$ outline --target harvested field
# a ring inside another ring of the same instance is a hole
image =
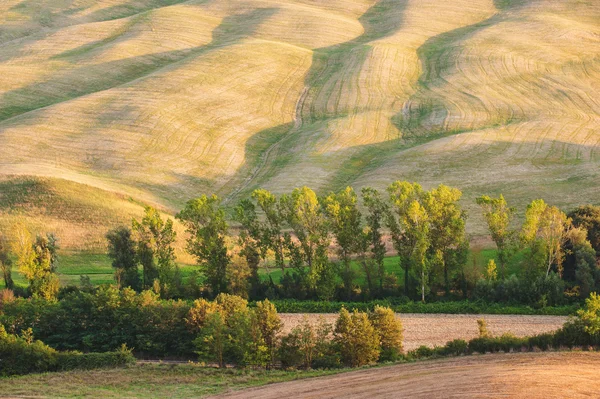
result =
[[[478,336],[478,329],[477,320],[482,318],[486,320],[490,332],[495,335],[499,335],[509,332],[519,336],[527,336],[555,330],[561,327],[568,317],[558,316],[501,315],[462,315],[440,314],[398,314],[402,321],[404,330],[404,350],[411,350],[423,345],[432,346],[436,345],[440,346],[453,339],[470,339]],[[284,332],[288,332],[302,321],[303,317],[307,316],[311,322],[317,323],[322,316],[328,323],[334,323],[337,318],[337,314],[310,314],[306,315],[300,314],[280,314],[284,324]]]
[[[113,194],[155,205],[173,215],[188,199],[203,193],[217,193],[231,204],[259,186],[279,193],[307,184],[322,194],[347,186],[383,188],[396,178],[417,181],[427,188],[443,183],[461,188],[469,215],[468,232],[483,236],[486,229],[473,198],[482,194],[502,194],[519,210],[536,197],[567,209],[586,202],[597,203],[600,178],[599,158],[600,2],[577,0],[232,0],[228,1],[176,0],[108,0],[88,1],[4,0],[0,2],[0,175],[60,179],[108,191],[106,205],[86,201],[85,215],[130,221],[128,212],[110,213],[120,202]],[[22,212],[33,229],[38,224],[64,232],[64,249],[78,249],[82,237],[93,236],[92,249],[103,248],[98,240],[111,225],[106,223],[83,228],[72,221],[72,212],[82,195],[66,192],[67,213],[55,203],[40,211],[33,195],[22,200],[33,207]],[[2,215],[16,212],[11,203],[0,206]]]
[[[287,397],[302,398],[492,398],[585,398],[596,397],[600,389],[600,380],[597,375],[597,371],[600,366],[600,354],[579,352],[508,354],[476,356],[421,362],[357,371],[326,377],[274,384],[221,396],[229,398],[259,398],[263,399]]]

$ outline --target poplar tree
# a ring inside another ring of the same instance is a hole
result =
[[[198,263],[206,278],[213,295],[228,291],[227,270],[230,264],[231,259],[226,246],[225,239],[228,233],[228,227],[223,210],[220,206],[221,201],[216,195],[208,196],[204,195],[196,199],[188,201],[185,208],[175,216],[184,224],[189,235],[187,242],[187,249],[189,253],[196,257]]]
[[[498,261],[500,265],[500,277],[504,280],[506,266],[511,253],[512,245],[515,235],[514,231],[509,228],[514,215],[515,209],[509,206],[501,194],[498,198],[494,198],[484,195],[476,199],[477,204],[481,207],[492,239],[495,243],[498,251]]]

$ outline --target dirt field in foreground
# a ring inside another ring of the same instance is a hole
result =
[[[600,367],[600,353],[576,352],[480,355],[423,362],[362,370],[324,377],[274,384],[219,396],[223,398],[258,398],[265,399],[296,398],[343,398],[347,399],[370,398],[523,398],[538,399],[561,398],[596,398],[600,389],[600,379],[597,372]]]
[[[518,336],[527,336],[555,330],[561,327],[568,317],[556,316],[532,316],[510,315],[460,315],[438,314],[399,314],[403,324],[404,332],[404,350],[411,350],[423,345],[432,346],[436,345],[440,346],[453,339],[470,339],[478,336],[478,329],[477,320],[481,318],[486,320],[491,333],[495,335],[510,332]],[[305,315],[301,314],[280,314],[284,324],[284,333],[288,332],[301,321]],[[329,323],[335,323],[337,314],[308,314],[309,320],[316,324],[321,316]]]

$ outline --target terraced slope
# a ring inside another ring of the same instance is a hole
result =
[[[305,183],[323,192],[346,185],[383,187],[394,179],[418,180],[428,187],[442,182],[463,188],[468,208],[477,194],[502,192],[519,207],[538,196],[565,207],[585,202],[598,202],[600,119],[600,3],[574,0],[209,0],[7,0],[0,3],[0,174],[58,178],[94,187],[175,211],[189,198],[204,192],[217,192],[231,202],[260,185],[280,193]],[[475,210],[470,228],[475,234],[483,231]]]

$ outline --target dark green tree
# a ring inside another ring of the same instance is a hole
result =
[[[241,201],[235,209],[235,220],[240,223],[240,231],[238,237],[238,242],[240,249],[240,255],[245,259],[250,271],[249,284],[250,288],[249,292],[250,298],[255,299],[260,297],[262,293],[262,286],[258,271],[261,259],[261,228],[256,211],[256,207],[251,201],[246,199]]]
[[[429,251],[431,257],[437,261],[441,266],[443,273],[444,287],[447,296],[450,292],[451,274],[460,270],[462,266],[455,261],[460,260],[454,256],[456,251],[466,239],[465,233],[466,213],[460,206],[458,202],[462,195],[460,190],[443,185],[440,185],[426,194],[425,199],[425,206],[427,210],[429,222],[429,240],[431,244]]]
[[[404,281],[404,286],[405,295],[409,296],[411,292],[410,287],[410,273],[414,263],[416,254],[421,267],[424,267],[424,260],[420,259],[420,255],[423,249],[428,250],[426,243],[427,235],[423,232],[426,228],[426,223],[422,223],[423,215],[426,211],[422,205],[424,201],[425,194],[422,188],[419,184],[402,181],[396,181],[389,186],[387,190],[389,195],[391,205],[390,210],[387,215],[387,224],[390,230],[393,243],[399,257],[400,265],[405,274]]]
[[[177,292],[180,287],[180,274],[175,259],[174,249],[172,245],[176,239],[176,234],[173,228],[173,221],[169,219],[164,221],[158,211],[154,208],[149,206],[145,208],[145,213],[143,218],[140,223],[135,218],[132,222],[132,229],[135,233],[138,246],[137,251],[138,259],[142,265],[143,269],[143,286],[146,288],[153,286],[156,279],[160,282],[161,292],[164,296],[169,296]]]
[[[216,195],[208,196],[204,195],[196,199],[188,201],[183,210],[175,216],[186,226],[189,237],[187,241],[187,251],[195,257],[205,276],[210,289],[215,296],[228,291],[227,270],[231,261],[226,245],[225,239],[228,233],[228,225],[225,219],[225,214],[220,205],[221,201]]]
[[[328,257],[327,250],[330,242],[326,220],[318,199],[314,191],[307,187],[295,188],[290,196],[285,195],[281,197],[282,213],[287,223],[291,228],[293,235],[287,233],[286,242],[291,262],[300,272],[305,266],[308,270],[306,277],[308,288],[315,291],[321,299],[331,299],[335,289],[335,274],[332,269]]]
[[[285,273],[285,257],[284,253],[285,247],[285,236],[283,231],[284,217],[282,213],[281,202],[275,195],[268,191],[263,189],[257,189],[252,193],[252,197],[263,216],[263,220],[258,220],[258,229],[260,249],[262,258],[266,258],[268,252],[271,251],[275,259],[275,266]]]
[[[583,228],[587,231],[587,238],[591,245],[598,255],[600,255],[600,206],[585,205],[579,207],[575,210],[569,213],[568,217],[572,219],[573,226]]]
[[[506,266],[514,247],[516,236],[515,231],[510,228],[511,221],[514,215],[515,209],[509,206],[501,194],[498,198],[494,198],[484,195],[476,199],[477,204],[482,208],[483,215],[487,223],[490,234],[497,247],[498,253],[498,261],[500,265],[501,273],[500,277],[504,280]]]
[[[385,274],[384,261],[386,253],[386,249],[383,237],[383,229],[389,210],[389,206],[383,199],[378,191],[372,188],[363,188],[362,193],[363,203],[367,210],[366,221],[367,228],[366,233],[366,240],[370,249],[371,259],[375,266],[376,276],[378,283],[379,292],[383,292],[383,283]],[[369,266],[365,262],[365,267]],[[372,292],[372,287],[369,288]]]
[[[342,279],[347,300],[351,300],[354,281],[356,273],[352,268],[352,256],[361,250],[362,226],[361,212],[358,209],[358,198],[354,191],[350,186],[336,194],[332,193],[323,199],[323,210],[336,243],[336,251],[339,259],[342,265],[340,269]]]
[[[130,229],[124,226],[121,226],[109,231],[106,235],[108,243],[108,255],[112,260],[112,266],[115,270],[115,277],[119,286],[123,288],[128,287],[138,291],[142,288],[138,268],[138,263],[136,257],[136,244],[132,237],[132,233]]]

